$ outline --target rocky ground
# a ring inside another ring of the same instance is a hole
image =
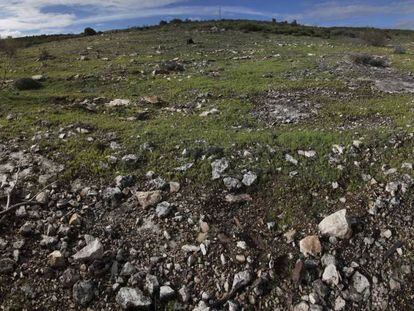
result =
[[[413,264],[413,174],[412,153],[414,149],[412,75],[401,69],[402,63],[413,58],[410,53],[380,67],[355,62],[354,53],[371,49],[361,45],[356,48],[342,41],[276,36],[269,39],[258,34],[237,34],[214,29],[205,33],[182,31],[177,39],[152,37],[154,33],[105,34],[89,42],[85,39],[73,39],[45,46],[56,54],[62,50],[69,51],[54,62],[43,63],[36,68],[42,74],[32,77],[43,84],[39,90],[16,91],[16,82],[23,73],[32,72],[32,60],[24,58],[1,93],[4,99],[0,107],[0,203],[0,303],[3,310],[113,310],[128,309],[171,310],[410,310],[414,301]],[[153,40],[133,54],[131,45],[137,38]],[[74,55],[78,61],[61,72],[61,63]],[[225,49],[217,45],[217,36],[233,40]],[[197,35],[194,51],[189,49],[184,38]],[[389,47],[376,50],[389,61]],[[105,49],[100,45],[108,41],[117,42]],[[37,51],[30,48],[22,52],[33,56]],[[351,49],[344,54],[336,54],[345,48]]]

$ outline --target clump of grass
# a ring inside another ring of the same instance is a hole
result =
[[[388,63],[386,58],[380,57],[375,56],[364,53],[360,54],[355,54],[351,55],[351,59],[355,64],[360,65],[376,67],[383,68],[388,66]]]
[[[56,58],[47,50],[46,49],[42,49],[39,55],[38,60],[40,61],[44,61]]]
[[[383,31],[377,30],[366,30],[361,33],[360,38],[368,45],[376,47],[381,47],[385,46],[388,42],[388,38],[387,34]]]

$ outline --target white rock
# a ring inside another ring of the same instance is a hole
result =
[[[146,208],[154,205],[158,203],[162,200],[162,193],[159,189],[155,191],[142,192],[138,192],[137,191],[136,196],[140,205],[144,208]]]
[[[61,252],[57,250],[54,251],[48,255],[48,263],[50,267],[55,268],[63,267],[65,264],[65,260]]]
[[[307,302],[303,301],[298,304],[294,306],[293,311],[309,311],[309,306]]]
[[[341,210],[328,216],[321,221],[318,226],[319,230],[322,234],[339,238],[344,238],[349,237],[352,232],[348,221],[346,215],[346,209]]]
[[[343,310],[346,306],[346,301],[340,296],[338,296],[335,301],[334,309],[335,311],[339,311]]]
[[[100,259],[103,255],[103,246],[99,240],[95,239],[75,254],[73,257],[76,260],[89,260]]]
[[[236,274],[234,277],[232,286],[233,290],[236,290],[246,286],[251,282],[252,278],[251,273],[247,270],[246,270]]]
[[[299,164],[298,163],[298,161],[290,155],[288,154],[286,154],[285,157],[286,161],[287,161],[295,165]]]
[[[160,289],[160,300],[167,300],[171,298],[175,295],[175,291],[169,286],[161,286]]]
[[[310,255],[315,256],[321,253],[322,249],[322,247],[318,237],[316,236],[308,236],[304,238],[299,242],[300,250],[300,251],[306,258]]]
[[[257,179],[257,175],[250,171],[245,174],[244,174],[242,182],[245,186],[250,186],[255,183],[255,182]]]
[[[337,285],[339,284],[340,278],[339,272],[338,272],[336,267],[334,264],[330,264],[327,266],[326,267],[322,276],[322,280],[326,283],[332,286]]]
[[[138,289],[126,287],[122,287],[119,291],[116,297],[116,300],[118,304],[123,308],[121,309],[141,308],[146,309],[144,308],[149,308],[151,305],[151,299],[147,297]]]
[[[358,293],[362,293],[371,286],[367,278],[363,275],[357,271],[358,272],[355,272],[352,278],[352,282],[353,286]]]
[[[212,171],[212,179],[215,180],[220,178],[222,173],[229,167],[229,163],[227,159],[223,158],[222,159],[216,160],[211,163]]]
[[[129,106],[131,102],[129,101],[131,100],[123,99],[116,99],[106,104],[106,106],[111,107],[128,106]]]

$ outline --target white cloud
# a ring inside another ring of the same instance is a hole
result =
[[[9,0],[0,0],[0,36],[45,33],[55,33],[59,30],[69,30],[75,25],[98,24],[107,22],[139,18],[160,16],[162,18],[183,15],[205,17],[218,16],[218,6],[197,6],[185,5],[192,1],[188,0],[108,0],[104,1],[100,0],[14,0],[12,5]],[[222,12],[223,16],[234,16],[240,14],[244,14],[264,17],[268,14],[252,9],[239,6],[222,6]],[[45,10],[55,6],[71,8],[70,12],[76,12],[76,9],[83,9],[91,12],[86,16],[80,17],[73,13],[58,13]]]
[[[41,30],[48,33],[55,32],[56,29],[64,29],[80,22],[77,16],[72,13],[58,13],[45,11],[45,9],[55,6],[65,6],[75,8],[89,8],[97,20],[106,21],[113,20],[112,16],[127,14],[134,17],[130,12],[138,12],[160,8],[168,5],[185,2],[188,0],[106,0],[105,1],[99,0],[14,0],[11,4],[9,0],[0,0],[0,36],[4,36],[12,34],[17,35],[24,33],[28,34],[37,33]]]
[[[372,3],[368,4],[360,3],[363,1],[331,1],[315,4],[307,8],[304,12],[287,16],[290,19],[320,21],[340,21],[357,17],[381,16],[383,17],[393,15],[407,15],[414,14],[414,0],[401,0],[399,1],[390,1],[384,5],[376,5]]]

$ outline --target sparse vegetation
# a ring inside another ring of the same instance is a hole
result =
[[[389,40],[389,38],[387,32],[378,30],[364,30],[360,35],[361,39],[367,44],[376,47],[381,47],[386,46]]]
[[[388,66],[388,62],[386,58],[377,56],[373,56],[365,53],[359,53],[351,55],[351,58],[355,64],[377,67],[381,67],[383,68]]]

